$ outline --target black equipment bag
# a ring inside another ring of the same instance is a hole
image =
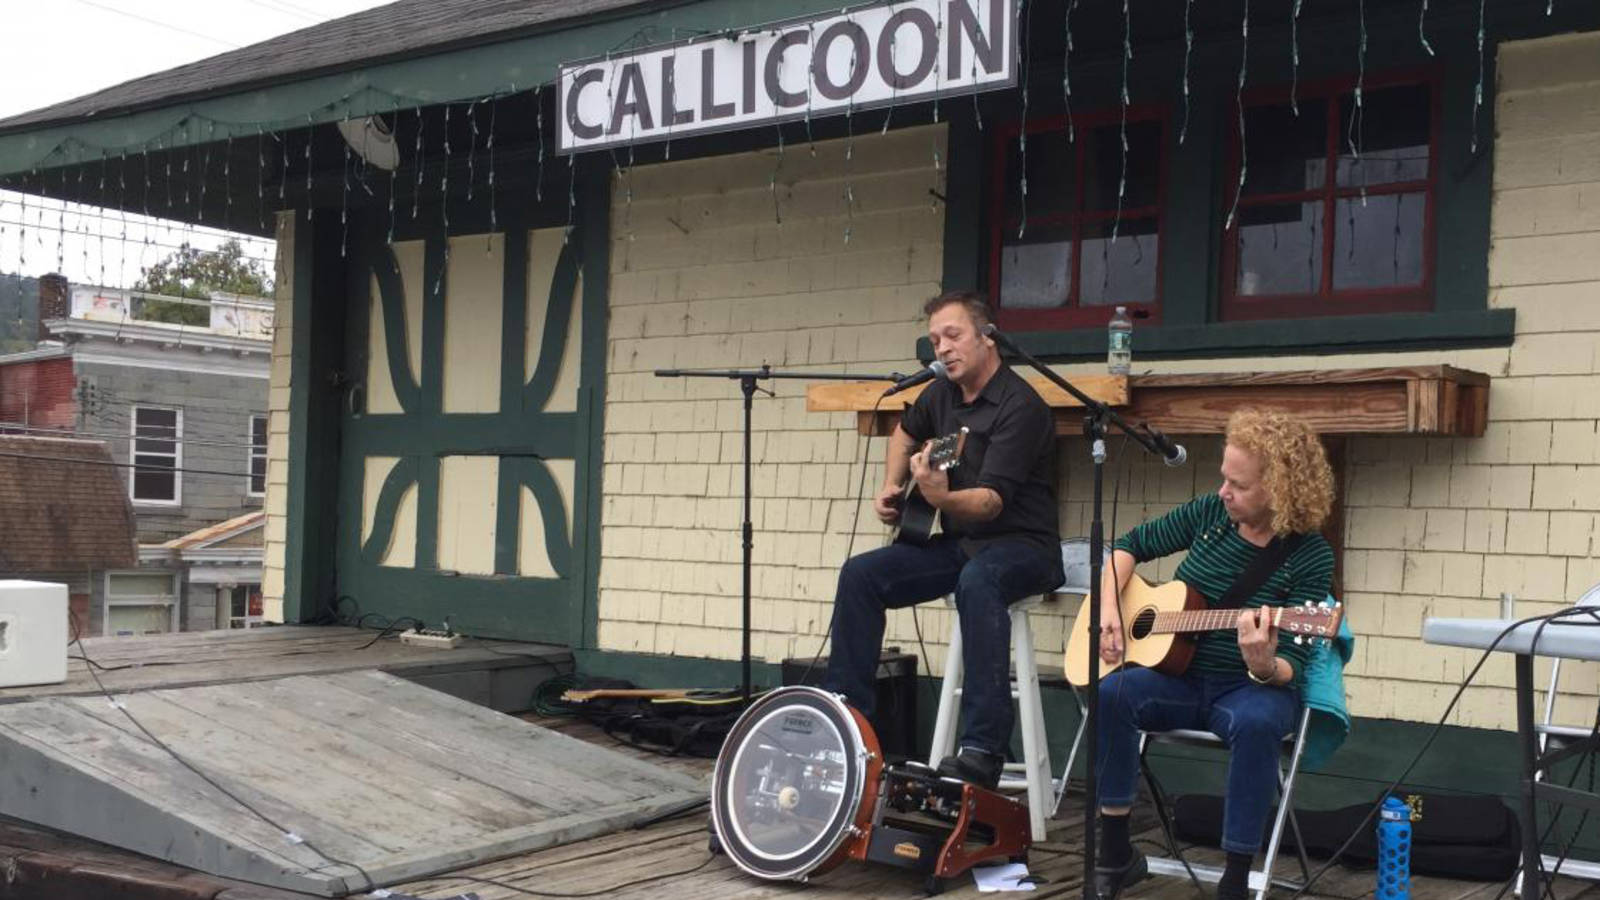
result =
[[[1479,881],[1502,881],[1511,877],[1520,862],[1520,827],[1516,815],[1499,796],[1478,794],[1448,794],[1432,790],[1401,787],[1392,792],[1412,806],[1411,873]],[[1340,859],[1344,865],[1360,868],[1376,867],[1377,814],[1364,821],[1378,800],[1331,810],[1296,812],[1307,855],[1330,858],[1353,832],[1360,831]],[[1174,810],[1174,832],[1180,841],[1219,847],[1223,818],[1223,798],[1212,795],[1187,795],[1177,798]],[[1294,828],[1284,828],[1283,850],[1293,852],[1296,841]]]
[[[631,697],[617,698],[597,698],[569,705],[572,712],[599,726],[611,737],[637,747],[666,755],[682,755],[716,759],[726,737],[742,711],[739,692],[725,692],[708,692],[696,697],[656,699]],[[631,689],[636,685],[624,680],[596,676],[581,679],[580,689]]]

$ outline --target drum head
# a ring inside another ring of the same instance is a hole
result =
[[[835,695],[810,687],[788,687],[769,693],[750,707],[731,730],[715,765],[711,808],[713,823],[722,846],[736,864],[750,874],[769,879],[801,878],[829,862],[848,836],[863,802],[869,753],[853,712]]]

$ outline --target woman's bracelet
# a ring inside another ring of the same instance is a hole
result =
[[[1273,660],[1273,670],[1272,674],[1264,678],[1258,676],[1247,664],[1246,669],[1247,677],[1252,681],[1258,684],[1266,686],[1275,686],[1275,681],[1277,670],[1277,660],[1275,656]]]

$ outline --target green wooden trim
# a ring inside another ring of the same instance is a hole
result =
[[[580,583],[584,607],[574,622],[572,644],[587,648],[597,644],[599,579],[601,565],[602,471],[604,459],[604,422],[609,298],[611,167],[591,158],[581,161],[580,208],[582,226],[583,286],[579,411],[587,424],[587,438],[576,461],[574,522],[585,528],[584,553],[573,559],[578,568],[574,575]]]
[[[951,104],[947,115],[946,180],[942,287],[945,291],[968,290],[985,290],[981,280],[980,252],[973,245],[974,235],[982,233],[983,204],[987,194],[984,188],[985,139],[976,126],[972,109],[966,104]]]
[[[552,472],[543,461],[529,458],[506,458],[501,465],[513,464],[518,476],[519,489],[525,486],[532,492],[541,514],[545,540],[545,549],[558,578],[570,578],[573,572],[573,547],[569,532],[566,506]]]
[[[420,412],[424,420],[443,418],[443,388],[445,376],[445,335],[446,323],[448,240],[441,225],[436,226],[425,240],[423,298],[421,396]],[[422,461],[418,475],[417,542],[415,565],[420,569],[438,568],[440,457],[432,456]],[[413,430],[418,423],[395,422],[403,429],[408,423]]]
[[[451,455],[480,455],[497,453],[557,458],[572,458],[576,437],[568,426],[579,422],[579,413],[541,413],[538,417],[541,428],[520,433],[507,425],[516,422],[515,416],[498,413],[463,413],[424,415],[370,414],[364,416],[360,432],[349,436],[349,445],[368,455],[397,456],[417,452],[419,433],[449,436],[446,444]]]
[[[334,599],[338,517],[322,513],[329,498],[338,496],[340,415],[344,389],[330,387],[324,373],[344,371],[346,271],[340,229],[324,226],[328,219],[306,219],[295,213],[292,253],[295,261],[294,293],[292,298],[289,460],[285,560],[284,621],[297,622],[314,617]]]
[[[521,511],[520,495],[522,479],[516,463],[520,458],[502,456],[498,467],[494,570],[498,575],[519,575],[518,569],[520,546]]]
[[[404,286],[393,249],[386,246],[372,256],[371,271],[377,283],[384,326],[385,347],[389,360],[390,380],[402,410],[406,412],[419,412],[421,407],[420,385],[410,367],[407,336],[409,328],[420,327],[421,323],[407,322]]]
[[[1139,359],[1168,359],[1294,355],[1324,355],[1359,352],[1454,349],[1511,346],[1515,332],[1515,309],[1495,309],[1472,312],[1378,315],[1219,323],[1187,327],[1135,325],[1134,337],[1135,370]],[[1094,328],[1060,332],[1015,332],[1010,335],[1022,349],[1047,360],[1065,363],[1105,358],[1105,329]],[[923,361],[933,358],[927,338],[919,338],[915,349]]]
[[[417,457],[401,457],[386,477],[374,505],[372,532],[362,544],[361,553],[362,559],[372,565],[379,565],[394,536],[398,508],[406,492],[418,483],[419,467]]]
[[[524,389],[521,400],[523,408],[531,412],[543,410],[548,401],[559,376],[565,352],[581,352],[581,348],[567,348],[566,343],[575,303],[581,303],[581,299],[574,296],[580,272],[579,249],[569,240],[560,250],[548,296],[545,320],[536,370]]]
[[[502,414],[526,412],[522,400],[526,360],[527,280],[529,231],[525,227],[511,226],[505,231],[501,350],[500,397],[499,408]],[[498,475],[495,560],[495,572],[507,575],[517,575],[521,520],[521,478],[511,458],[502,456]]]

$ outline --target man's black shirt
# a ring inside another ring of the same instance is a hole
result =
[[[920,445],[927,440],[957,432],[964,425],[969,431],[959,465],[948,471],[951,491],[987,486],[998,494],[1004,507],[993,521],[960,524],[947,515],[941,517],[944,533],[961,537],[968,555],[974,555],[983,544],[1001,538],[1023,539],[1055,554],[1060,543],[1055,481],[1054,415],[1036,391],[1009,367],[1002,364],[971,404],[963,402],[961,388],[953,382],[939,380],[930,385],[904,413],[900,427]]]

